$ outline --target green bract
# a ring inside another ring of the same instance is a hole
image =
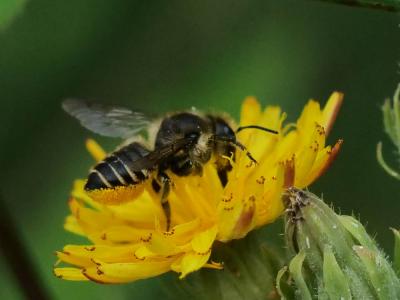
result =
[[[400,299],[400,281],[390,263],[382,251],[378,247],[375,241],[368,235],[360,222],[350,216],[342,216],[338,215],[318,197],[309,192],[291,188],[287,193],[285,200],[287,208],[286,234],[288,245],[292,252],[296,254],[289,264],[288,273],[285,279],[283,274],[287,269],[282,270],[278,277],[278,290],[283,298],[290,299],[280,287],[283,279],[292,286],[295,292],[295,297],[301,299]]]

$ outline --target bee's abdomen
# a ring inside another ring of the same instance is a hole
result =
[[[147,155],[149,151],[137,142],[135,142],[111,154],[93,168],[90,173],[85,187],[86,190],[91,190],[116,187],[121,186],[134,185],[142,182],[148,178],[149,170],[144,169],[138,171],[135,167],[135,162]]]

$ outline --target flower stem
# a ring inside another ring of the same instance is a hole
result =
[[[400,180],[400,174],[391,168],[385,161],[382,154],[382,144],[380,141],[377,145],[377,151],[376,149],[377,159],[379,163],[386,172],[391,176],[399,180]]]
[[[20,286],[20,290],[24,293],[26,299],[41,299],[45,300],[50,298],[36,271],[34,266],[30,259],[23,241],[19,238],[17,229],[10,215],[7,211],[7,209],[2,196],[0,193],[0,250],[8,264],[10,269]]]
[[[350,6],[361,7],[371,8],[375,9],[379,9],[389,11],[399,11],[400,9],[400,1],[396,0],[321,0],[321,1],[338,3]]]

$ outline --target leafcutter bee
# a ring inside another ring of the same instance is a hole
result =
[[[120,137],[128,141],[92,168],[87,179],[85,190],[89,192],[106,189],[111,190],[120,187],[137,187],[150,180],[153,190],[160,195],[160,200],[166,216],[168,231],[170,226],[170,210],[168,199],[171,183],[167,170],[179,176],[201,175],[204,164],[214,157],[219,177],[223,186],[227,183],[227,174],[232,167],[226,156],[234,158],[236,148],[246,152],[251,161],[256,162],[246,147],[236,139],[236,133],[244,129],[254,128],[276,134],[276,131],[255,125],[251,125],[240,127],[234,130],[227,118],[213,114],[205,114],[195,111],[178,112],[167,114],[157,122],[143,113],[120,107],[109,107],[73,99],[68,99],[61,104],[65,111],[79,120],[84,127],[98,134],[110,137]],[[154,138],[148,135],[148,140],[153,140],[152,145],[148,146],[141,142],[129,140],[137,136],[143,135],[145,131],[155,127],[157,123]]]

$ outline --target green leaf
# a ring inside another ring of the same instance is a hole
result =
[[[363,246],[353,246],[354,250],[361,259],[364,264],[377,297],[379,299],[385,300],[386,299],[400,299],[400,282],[390,265],[385,258],[381,253],[367,248]]]
[[[395,126],[395,116],[392,110],[391,104],[391,100],[387,98],[382,106],[383,122],[385,132],[387,133],[392,141],[395,142],[397,138],[397,134]]]
[[[300,295],[300,299],[309,300],[313,299],[312,298],[310,292],[305,280],[302,272],[303,264],[305,258],[305,254],[304,250],[301,250],[291,261],[289,265],[290,274],[291,274],[296,284],[297,289],[296,294]]]
[[[14,17],[18,15],[22,10],[26,3],[26,0],[1,0],[0,3],[0,30],[4,29],[5,28],[10,24]]]
[[[392,228],[392,230],[394,234],[395,239],[394,254],[394,267],[398,275],[399,273],[400,275],[400,231]]]
[[[352,299],[351,294],[350,288],[348,284],[348,281],[345,276],[337,262],[335,257],[330,247],[326,246],[324,250],[323,275],[324,286],[327,293],[331,299],[341,299],[345,300]]]
[[[293,288],[289,283],[290,277],[289,279],[288,267],[286,266],[279,270],[279,271],[277,275],[276,282],[276,287],[278,295],[280,296],[282,300],[290,299],[294,299],[294,292]]]
[[[374,251],[378,251],[378,247],[376,246],[375,242],[369,235],[366,231],[364,227],[358,220],[351,216],[343,215],[338,215],[338,217],[343,226],[350,232],[353,237],[360,245],[365,246]]]

